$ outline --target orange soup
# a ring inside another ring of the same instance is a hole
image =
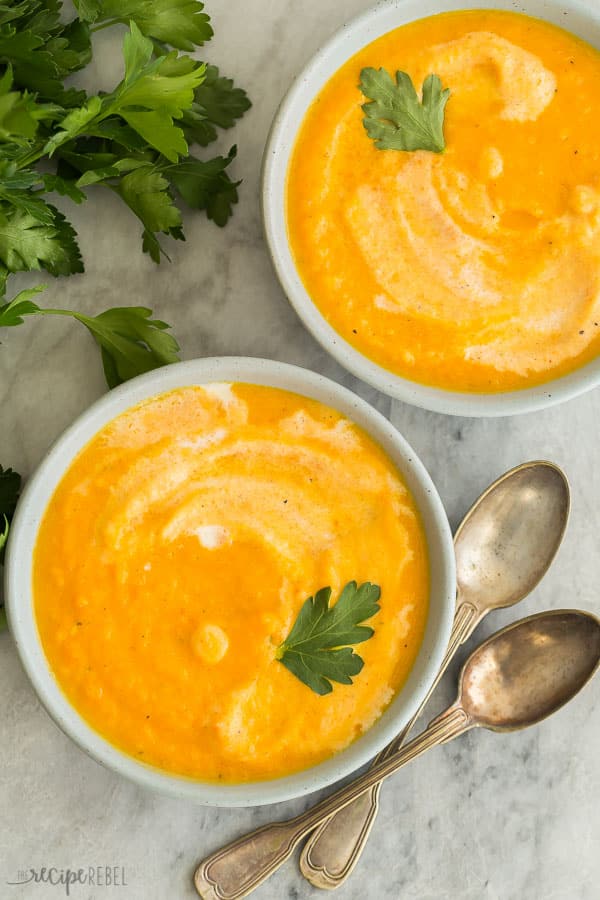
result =
[[[460,391],[491,392],[524,388],[566,374],[599,355],[600,344],[600,53],[558,27],[520,14],[488,10],[451,12],[414,22],[382,36],[351,59],[327,82],[308,112],[301,127],[288,172],[287,209],[289,239],[299,273],[311,297],[330,324],[354,347],[379,365],[414,381]],[[361,105],[367,101],[357,87],[362,67],[408,72],[418,91],[427,75],[436,73],[450,92],[444,122],[445,152],[378,150],[363,128]]]
[[[88,723],[117,747],[152,766],[198,779],[233,783],[282,776],[319,762],[343,748],[374,723],[406,679],[422,642],[428,607],[428,562],[425,536],[414,501],[392,461],[365,432],[333,409],[294,394],[262,386],[226,383],[178,389],[130,409],[105,426],[72,463],[52,497],[39,530],[33,568],[35,614],[47,659],[62,690]],[[319,697],[275,657],[306,599],[324,586],[333,587],[332,603],[350,580],[374,582],[381,587],[380,611],[368,621],[375,635],[356,647],[365,664],[351,685],[335,684],[332,693]]]

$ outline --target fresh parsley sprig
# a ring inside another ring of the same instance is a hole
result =
[[[276,657],[289,671],[320,696],[333,691],[332,681],[348,685],[353,683],[351,679],[363,669],[363,659],[348,646],[368,640],[374,633],[372,627],[360,625],[379,611],[380,588],[376,585],[366,582],[357,587],[356,581],[347,583],[334,606],[328,606],[332,592],[330,587],[323,588],[307,599],[300,611],[293,627],[285,641],[277,648]]]
[[[106,310],[93,318],[73,310],[41,308],[32,299],[46,286],[41,284],[35,288],[21,292],[10,301],[0,307],[0,328],[21,325],[27,316],[65,316],[73,318],[83,324],[93,336],[101,351],[102,361],[107,384],[111,388],[135,376],[179,360],[179,346],[173,335],[168,332],[169,325],[161,320],[151,319],[152,311],[144,307],[118,307]]]
[[[158,263],[163,255],[159,235],[184,239],[182,214],[175,199],[192,208],[202,210],[218,225],[225,225],[237,200],[237,185],[226,172],[236,153],[200,160],[188,150],[193,143],[205,147],[217,138],[219,129],[228,129],[251,106],[246,94],[215,68],[178,52],[202,46],[214,33],[201,0],[78,0],[79,17],[67,23],[60,0],[3,0],[0,12],[0,297],[9,274],[43,267],[52,275],[70,274],[84,269],[74,230],[46,195],[53,190],[80,203],[96,183],[114,190],[143,224],[142,247]],[[125,76],[113,91],[93,96],[65,85],[65,79],[84,68],[92,58],[91,31],[119,24],[128,26],[123,45]]]
[[[374,141],[377,149],[406,151],[425,150],[441,153],[446,147],[443,129],[445,107],[450,95],[450,89],[442,89],[441,79],[435,74],[429,74],[422,85],[422,97],[420,101],[410,76],[406,72],[396,71],[396,82],[383,67],[378,70],[369,67],[362,69],[360,77],[360,90],[370,100],[361,107],[364,113],[363,125],[367,133]]]

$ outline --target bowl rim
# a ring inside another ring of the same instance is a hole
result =
[[[434,412],[471,417],[495,417],[526,413],[544,409],[576,397],[600,384],[600,356],[567,374],[533,387],[494,393],[474,393],[448,390],[407,379],[384,368],[353,347],[329,323],[317,307],[301,280],[289,246],[285,208],[285,186],[290,156],[306,112],[318,92],[334,73],[360,49],[394,28],[414,20],[445,12],[483,8],[521,13],[549,21],[600,49],[600,8],[591,8],[582,0],[486,0],[482,2],[463,0],[384,0],[360,14],[338,29],[311,58],[296,78],[283,98],[273,120],[263,155],[261,182],[261,201],[263,226],[270,257],[285,295],[309,332],[345,369],[391,397]]]
[[[21,662],[40,701],[59,728],[93,759],[141,786],[204,805],[225,807],[255,806],[291,799],[327,786],[358,769],[395,737],[416,711],[433,682],[442,661],[452,627],[456,592],[455,562],[452,535],[444,507],[425,467],[400,433],[380,412],[348,389],[310,370],[272,360],[243,357],[215,357],[178,363],[144,374],[107,393],[79,416],[54,443],[26,485],[13,520],[5,563],[5,596],[8,621]],[[63,694],[44,655],[35,620],[31,579],[32,556],[39,525],[54,489],[78,453],[103,426],[125,410],[146,399],[180,387],[220,381],[262,384],[289,390],[328,403],[365,429],[386,451],[400,471],[418,506],[427,537],[430,569],[429,613],[424,640],[407,682],[375,725],[346,749],[314,767],[281,778],[223,786],[182,777],[151,767],[118,749],[89,726]]]

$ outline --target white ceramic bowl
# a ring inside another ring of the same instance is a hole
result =
[[[358,351],[333,329],[314,304],[297,271],[288,242],[285,205],[285,191],[288,166],[298,131],[308,108],[323,86],[344,63],[361,49],[382,35],[410,21],[450,10],[493,8],[521,12],[547,20],[568,30],[600,49],[600,6],[585,0],[474,0],[389,0],[372,8],[339,30],[312,59],[290,88],[275,117],[264,155],[262,198],[265,231],[273,262],[284,291],[308,330],[339,363],[354,374],[390,396],[429,410],[463,416],[500,416],[533,411],[562,402],[600,384],[600,357],[570,374],[537,387],[500,393],[479,394],[444,390],[410,381],[383,368]]]
[[[5,570],[5,593],[9,625],[25,670],[45,708],[60,728],[93,758],[143,786],[208,805],[223,806],[259,805],[285,800],[321,788],[352,772],[371,758],[397,734],[413,715],[432,683],[444,655],[451,628],[455,601],[455,570],[452,537],[445,512],[431,479],[414,452],[389,421],[352,392],[321,376],[301,368],[269,360],[225,357],[190,361],[162,368],[133,380],[103,396],[69,428],[55,444],[25,488],[12,525]],[[32,556],[40,522],[53,491],[76,455],[104,425],[129,407],[157,394],[183,386],[212,382],[231,381],[254,383],[282,388],[317,400],[334,407],[360,425],[384,448],[404,477],[420,511],[427,536],[431,574],[430,609],[423,644],[408,681],[378,722],[363,736],[344,751],[321,764],[297,774],[265,782],[221,786],[175,776],[145,765],[117,749],[89,727],[65,698],[53,676],[43,651],[34,616],[32,596]]]

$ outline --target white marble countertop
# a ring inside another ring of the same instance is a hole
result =
[[[92,312],[124,303],[149,305],[170,323],[181,340],[183,357],[230,354],[272,357],[310,367],[351,387],[387,413],[424,460],[439,489],[453,526],[482,489],[506,469],[529,458],[548,458],[563,466],[572,484],[572,515],[566,538],[549,576],[520,609],[524,615],[545,607],[575,606],[600,611],[598,542],[600,475],[597,459],[600,431],[600,390],[538,415],[486,421],[443,417],[390,401],[342,371],[308,335],[285,299],[272,270],[262,238],[258,194],[259,169],[265,135],[279,99],[292,78],[328,34],[367,5],[365,0],[287,0],[278,4],[260,0],[207,2],[217,33],[206,54],[249,90],[255,106],[228,138],[240,145],[235,174],[243,179],[241,201],[229,226],[222,232],[200,215],[185,216],[187,242],[170,246],[173,261],[157,267],[141,253],[138,224],[113,197],[97,196],[69,213],[78,226],[87,274],[51,283],[46,300]],[[531,731],[504,736],[481,731],[435,751],[400,773],[383,791],[381,813],[359,868],[338,894],[340,900],[399,898],[406,900],[596,900],[600,881],[600,767],[597,762],[600,732],[596,683],[569,707]],[[89,760],[48,720],[26,679],[8,633],[0,636],[1,715],[0,806],[4,819],[0,835],[0,898],[19,900],[65,896],[63,888],[44,885],[7,886],[29,867],[124,866],[127,887],[72,887],[74,900],[193,900],[191,876],[196,862],[208,852],[256,825],[300,811],[309,800],[252,810],[212,810],[146,793]],[[98,356],[84,330],[63,321],[43,320],[17,328],[0,347],[0,461],[29,474],[58,434],[105,389]],[[289,863],[255,893],[257,900],[313,898],[319,895]],[[431,704],[434,712],[453,695],[457,663]],[[498,613],[480,632],[486,634],[514,618],[514,613]]]

